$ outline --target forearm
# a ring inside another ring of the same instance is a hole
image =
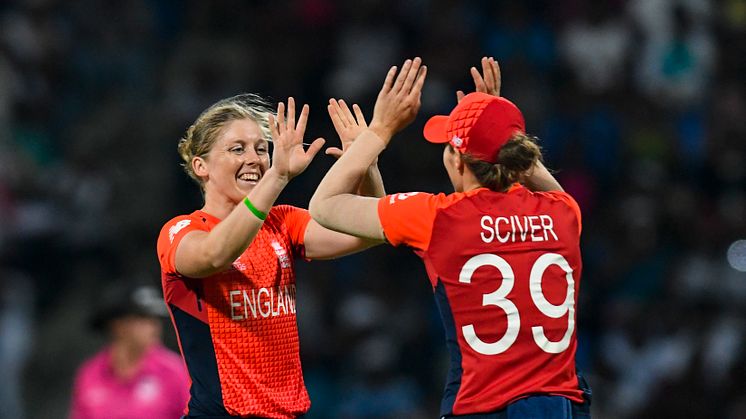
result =
[[[376,161],[369,166],[357,189],[357,194],[361,196],[375,197],[379,198],[385,196],[385,190],[381,174]]]
[[[369,129],[361,134],[347,151],[326,174],[319,185],[310,202],[309,209],[313,217],[323,225],[327,225],[329,216],[333,213],[334,207],[332,199],[338,196],[348,194],[355,194],[359,182],[362,177],[370,177],[368,173],[372,164],[378,156],[385,148],[386,143]],[[383,192],[382,182],[380,182],[380,192]],[[370,178],[365,180],[375,184]],[[380,179],[380,173],[376,174]]]
[[[563,191],[563,189],[559,183],[555,178],[543,164],[541,161],[538,160],[531,174],[523,183],[532,191]]]
[[[206,259],[204,266],[205,272],[201,272],[201,276],[205,274],[210,274],[224,270],[247,249],[262,226],[263,222],[243,201],[238,203],[228,216],[215,226],[200,244]],[[271,168],[265,174],[252,191],[248,194],[247,198],[256,209],[267,215],[279,195],[287,184],[288,180],[277,175]]]

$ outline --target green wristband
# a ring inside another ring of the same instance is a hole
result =
[[[267,214],[261,211],[254,206],[251,202],[248,197],[245,197],[244,201],[243,201],[246,206],[256,217],[262,221],[266,220]]]

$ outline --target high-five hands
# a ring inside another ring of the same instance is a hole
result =
[[[316,139],[309,147],[307,151],[303,149],[303,137],[305,132],[309,110],[309,105],[304,105],[296,124],[295,115],[295,99],[289,96],[286,114],[284,102],[279,102],[277,110],[277,116],[269,115],[269,122],[273,145],[272,168],[281,176],[291,179],[304,171],[324,144],[325,140],[321,138]]]
[[[402,66],[401,71],[397,74],[397,66],[390,68],[375,104],[374,111],[370,126],[370,130],[377,134],[387,145],[393,135],[401,130],[413,121],[421,105],[421,93],[427,71],[420,58],[416,57],[412,60],[406,60]]]
[[[353,104],[354,117],[344,100],[338,100],[333,98],[329,100],[329,104],[327,108],[334,127],[341,141],[341,149],[337,147],[330,147],[324,152],[337,158],[341,157],[358,135],[362,133],[367,127],[366,121],[361,109],[357,104]]]
[[[486,93],[495,96],[500,96],[501,84],[501,72],[498,64],[493,57],[483,57],[481,60],[482,70],[482,74],[478,71],[476,67],[471,67],[470,72],[474,81],[476,92]],[[458,103],[465,95],[463,91],[459,90],[456,94]]]

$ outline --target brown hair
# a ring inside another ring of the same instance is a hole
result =
[[[542,160],[541,150],[537,143],[537,139],[522,133],[518,133],[505,143],[499,151],[497,163],[490,163],[476,158],[467,153],[462,154],[462,159],[482,185],[494,191],[505,191],[514,183],[524,181],[530,174],[536,162]]]
[[[187,130],[185,136],[178,142],[178,151],[183,161],[182,165],[186,173],[202,187],[202,180],[194,172],[191,162],[194,157],[207,155],[218,137],[223,127],[230,121],[249,118],[258,124],[263,136],[267,139],[271,139],[268,117],[272,111],[267,101],[256,94],[242,94],[221,100],[207,108]]]

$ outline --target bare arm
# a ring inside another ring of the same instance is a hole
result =
[[[405,61],[397,77],[397,67],[392,67],[388,73],[382,89],[377,99],[370,128],[361,133],[347,151],[335,164],[324,177],[311,200],[309,208],[312,216],[319,224],[330,229],[373,240],[385,240],[377,209],[378,199],[362,197],[354,194],[354,181],[364,175],[370,166],[385,148],[393,135],[412,122],[420,106],[420,97],[426,74],[426,69],[419,58]]]
[[[245,204],[239,202],[228,216],[213,228],[210,232],[200,231],[193,231],[185,235],[179,244],[175,254],[175,265],[177,272],[185,276],[195,278],[202,278],[227,269],[249,246],[264,222],[253,214]],[[255,207],[266,214],[288,182],[288,178],[283,178],[270,168],[260,181],[249,194],[248,197]]]
[[[251,212],[243,202],[237,204],[230,214],[209,232],[195,231],[186,234],[180,242],[175,255],[176,270],[184,276],[199,278],[208,276],[226,269],[247,249],[262,226],[263,221]],[[289,181],[295,176],[303,172],[315,155],[323,147],[324,139],[316,139],[307,151],[303,151],[302,140],[308,116],[308,105],[304,106],[296,126],[295,119],[295,104],[293,98],[289,98],[286,121],[284,103],[279,103],[277,121],[270,114],[270,124],[274,145],[272,166],[247,196],[255,208],[266,214]]]
[[[365,174],[373,160],[385,149],[386,144],[374,133],[369,128],[359,136],[349,149],[332,167],[320,183],[310,202],[309,209],[313,218],[321,225],[332,230],[347,233],[358,237],[381,241],[385,239],[377,212],[378,198],[357,196],[352,185]]]
[[[556,179],[543,164],[541,161],[537,161],[535,167],[528,178],[523,182],[531,191],[540,191],[544,192],[551,191],[565,191]]]

